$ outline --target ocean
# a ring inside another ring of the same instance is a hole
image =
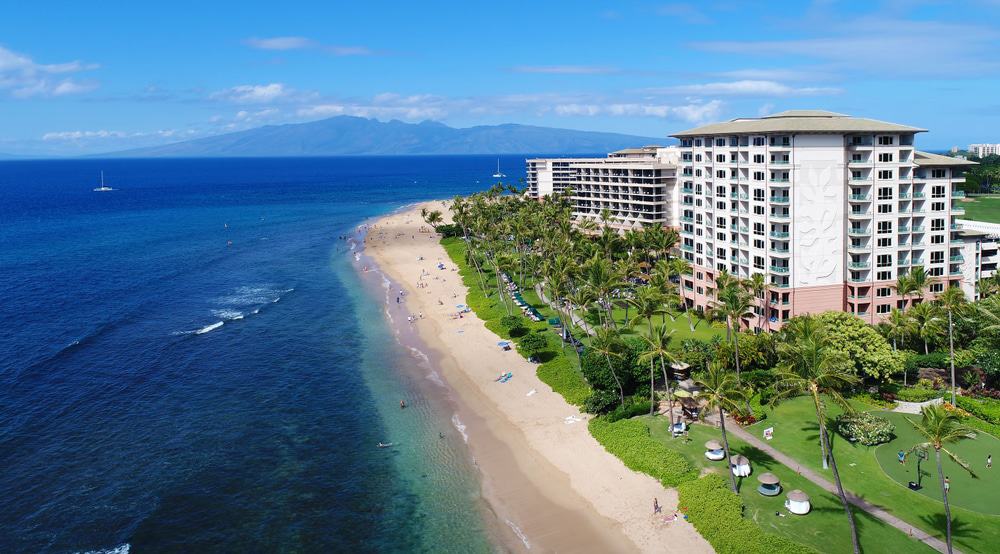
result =
[[[0,552],[490,552],[497,548],[480,492],[475,466],[445,403],[426,400],[427,370],[395,338],[383,315],[384,291],[358,273],[348,242],[340,239],[363,221],[416,201],[465,194],[488,187],[497,161],[492,156],[273,159],[91,160],[0,162],[0,497]],[[511,178],[523,176],[523,155],[500,160]],[[113,192],[93,192],[102,169]]]

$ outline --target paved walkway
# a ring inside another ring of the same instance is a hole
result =
[[[802,467],[798,462],[782,453],[730,420],[730,425],[727,430],[753,446],[767,453],[776,460],[834,495],[838,494],[835,485],[810,469]],[[881,508],[876,506],[857,496],[845,491],[848,501],[855,506],[875,517],[924,543],[942,553],[947,553],[946,542],[928,534],[922,530],[914,527]],[[953,547],[953,552],[960,553],[958,549]]]

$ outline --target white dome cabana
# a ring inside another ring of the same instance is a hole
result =
[[[730,456],[730,466],[734,475],[738,477],[748,477],[751,473],[751,468],[749,459],[742,455]]]
[[[719,461],[725,459],[725,453],[721,444],[717,441],[713,439],[706,442],[705,445],[706,451],[705,456],[708,460],[715,461]]]
[[[798,515],[805,515],[811,510],[811,506],[808,495],[801,491],[796,489],[788,493],[787,498],[784,504],[787,510],[792,513]]]

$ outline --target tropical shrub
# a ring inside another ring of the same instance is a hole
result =
[[[827,325],[829,339],[833,348],[845,352],[855,365],[855,369],[859,376],[868,376],[880,381],[887,380],[890,376],[903,371],[903,357],[892,350],[891,346],[887,341],[874,327],[869,325],[859,318],[849,313],[831,311],[819,315],[819,319]]]
[[[500,325],[506,329],[511,330],[515,329],[519,327],[523,326],[524,320],[523,316],[517,315],[505,315],[500,318]]]
[[[659,481],[665,487],[675,487],[679,484],[697,478],[698,472],[682,454],[653,439],[645,422],[638,419],[622,419],[611,423],[604,417],[594,417],[589,424],[590,433],[607,451],[620,459],[630,469],[650,475]]]
[[[704,537],[719,554],[737,554],[814,553],[814,550],[785,538],[765,532],[755,523],[743,517],[743,506],[742,499],[730,490],[722,475],[710,474],[695,480],[682,483],[678,488],[680,510],[685,513],[698,532]]]
[[[566,356],[558,356],[553,359],[540,365],[535,373],[539,379],[558,393],[570,404],[581,406],[591,395],[591,388]]]
[[[956,400],[958,407],[981,419],[991,423],[1000,425],[1000,401],[987,398],[975,398],[963,396],[958,396]]]
[[[841,435],[850,440],[867,446],[871,446],[888,442],[892,439],[894,431],[894,425],[887,419],[868,412],[861,412],[854,414],[843,414],[838,417],[836,423],[836,429]]]
[[[547,337],[536,332],[532,332],[524,335],[517,339],[517,346],[520,352],[528,357],[549,348],[549,341]]]
[[[460,225],[456,224],[442,224],[435,227],[436,232],[438,232],[444,238],[459,237],[463,235],[462,229]]]
[[[645,398],[632,398],[626,400],[626,405],[623,407],[619,405],[604,416],[607,421],[611,423],[624,419],[628,419],[636,416],[650,414],[650,401]]]
[[[932,399],[944,397],[944,391],[923,387],[905,387],[899,389],[896,393],[897,400],[907,402],[924,402]]]

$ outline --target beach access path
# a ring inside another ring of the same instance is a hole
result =
[[[735,435],[749,444],[762,450],[776,460],[834,495],[838,494],[835,484],[825,478],[809,468],[801,466],[798,462],[772,447],[768,443],[741,427],[734,421],[727,417],[731,423],[726,428]],[[849,492],[846,492],[847,499],[851,504],[888,524],[917,539],[938,551],[943,553],[947,552],[947,547],[945,542],[907,523],[884,510]],[[961,554],[961,551],[953,547],[953,552]]]
[[[446,220],[451,219],[444,202],[424,203],[379,219],[367,236],[365,252],[386,276],[404,288],[406,294],[399,308],[394,301],[386,309],[388,317],[405,319],[408,314],[423,315],[412,320],[434,366],[457,398],[469,448],[482,474],[483,494],[500,520],[517,527],[527,550],[575,552],[713,552],[711,547],[686,520],[667,517],[677,508],[677,490],[665,488],[653,477],[632,471],[600,445],[588,432],[589,416],[567,402],[536,377],[536,367],[514,350],[505,351],[497,346],[499,339],[474,313],[456,314],[456,305],[464,303],[467,290],[435,233],[428,233],[419,209],[443,210]],[[653,514],[653,498],[664,508],[662,514]],[[514,377],[498,384],[497,376],[510,372]],[[548,509],[534,507],[541,501]]]

